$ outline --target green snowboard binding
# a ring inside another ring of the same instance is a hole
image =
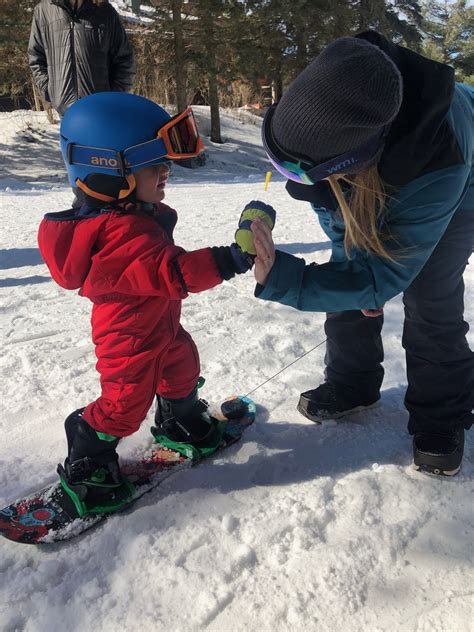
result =
[[[93,514],[112,513],[118,511],[123,507],[129,503],[135,492],[135,487],[131,482],[123,478],[117,482],[111,479],[110,472],[105,468],[100,468],[96,470],[87,478],[77,483],[69,482],[65,468],[59,464],[57,469],[62,487],[73,503],[79,516],[81,517],[87,514]]]
[[[135,491],[134,485],[121,475],[116,448],[120,438],[95,431],[82,417],[83,408],[70,414],[64,423],[68,442],[68,456],[63,465],[59,464],[57,470],[63,490],[70,499],[80,517],[89,514],[111,513],[119,510],[131,500]]]
[[[198,398],[196,388],[185,398],[172,400],[157,396],[157,409],[155,417],[155,426],[151,427],[151,432],[156,442],[165,447],[193,460],[199,460],[213,454],[220,446],[226,425],[210,416],[208,412],[209,405],[206,401]]]

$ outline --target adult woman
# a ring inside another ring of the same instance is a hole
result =
[[[466,341],[468,326],[463,319],[463,272],[474,245],[474,185],[472,175],[473,131],[473,89],[455,83],[453,70],[394,44],[374,31],[334,41],[295,79],[279,103],[268,110],[262,130],[264,146],[274,166],[289,179],[286,187],[292,197],[309,201],[333,244],[330,263],[306,266],[303,260],[274,250],[270,232],[262,222],[255,222],[257,297],[277,301],[302,310],[328,312],[325,327],[328,339],[325,384],[301,395],[298,410],[311,420],[339,417],[356,408],[371,406],[379,399],[383,376],[381,335],[384,303],[403,291],[405,310],[403,345],[406,350],[408,385],[405,401],[409,414],[408,431],[414,435],[414,466],[430,473],[452,475],[459,471],[463,453],[464,429],[471,426],[474,391],[474,356]]]

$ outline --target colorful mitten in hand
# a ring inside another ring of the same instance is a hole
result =
[[[253,234],[250,227],[253,221],[258,217],[262,219],[272,230],[276,219],[276,212],[273,207],[258,200],[255,200],[248,203],[244,208],[239,220],[239,227],[235,234],[235,241],[244,253],[256,256],[256,251],[253,239]]]

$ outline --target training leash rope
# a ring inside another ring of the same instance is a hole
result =
[[[269,382],[282,373],[287,369],[309,354],[317,348],[324,344],[328,340],[326,338],[320,342],[311,349],[305,352],[283,368],[250,391],[244,396],[247,397]]]

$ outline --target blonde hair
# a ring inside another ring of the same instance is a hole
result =
[[[339,205],[345,226],[344,246],[346,254],[349,258],[352,249],[359,249],[378,256],[395,262],[395,258],[389,251],[384,243],[390,235],[380,227],[382,222],[387,196],[385,186],[378,172],[377,164],[357,174],[350,179],[344,176],[329,176],[328,181]],[[339,178],[351,185],[351,190],[349,202],[345,198],[343,191],[339,182]]]

